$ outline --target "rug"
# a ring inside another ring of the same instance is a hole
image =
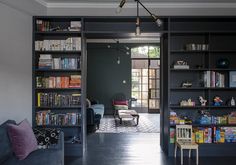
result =
[[[139,123],[136,127],[136,119],[132,120],[133,119],[124,119],[122,122],[122,124],[120,124],[120,121],[117,117],[116,119],[112,116],[104,116],[101,120],[100,124],[100,128],[95,132],[98,133],[159,133],[160,131],[160,115],[158,114],[154,114],[140,113]]]

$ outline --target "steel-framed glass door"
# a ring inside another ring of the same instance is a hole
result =
[[[132,99],[132,105],[131,103],[132,108],[136,110],[138,112],[148,112],[152,113],[159,112],[159,102],[160,102],[159,98],[160,92],[159,93],[160,87],[159,89],[160,79],[160,47],[158,46],[139,46],[141,47],[136,47],[131,49],[132,69],[132,90],[131,88],[132,94],[131,93]]]

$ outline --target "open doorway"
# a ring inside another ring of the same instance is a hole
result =
[[[160,133],[160,127],[159,102],[160,54],[160,46],[159,39],[149,39],[138,41],[126,39],[119,39],[90,39],[87,45],[87,71],[88,69],[87,78],[87,97],[91,102],[91,106],[95,113],[101,114],[101,118],[98,129],[92,131],[95,133]],[[132,110],[136,111],[138,115],[138,118],[133,116],[133,115],[122,117],[118,114],[114,114],[114,112],[118,112],[116,108],[114,108],[113,102],[114,100],[121,101],[127,100],[127,109],[124,106],[124,110]],[[118,95],[123,95],[122,99],[117,99]],[[139,50],[143,50],[144,51],[140,54]],[[141,54],[146,56],[142,58]],[[139,61],[146,61],[143,63]]]
[[[160,48],[159,44],[153,45],[155,44],[151,45],[146,45],[135,47],[131,49],[132,72],[132,87],[131,91],[132,103],[132,108],[141,113],[159,113],[160,111]]]

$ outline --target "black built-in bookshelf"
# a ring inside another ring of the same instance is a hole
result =
[[[83,19],[79,17],[43,17],[37,16],[33,18],[33,123],[34,127],[45,128],[55,128],[60,129],[64,132],[65,138],[65,155],[69,155],[82,156],[84,151],[85,144],[84,133],[85,135],[84,122],[84,100],[85,96],[83,80],[84,71],[83,64],[83,47],[82,49],[83,41],[82,35],[83,29]]]
[[[236,87],[229,86],[229,73],[236,70],[235,56],[236,50],[235,44],[236,38],[236,17],[162,17],[163,24],[160,28],[156,26],[148,16],[142,19],[142,36],[146,37],[156,37],[161,36],[160,40],[161,44],[161,57],[160,106],[161,144],[162,148],[169,156],[173,156],[174,145],[170,141],[170,128],[175,128],[175,124],[170,124],[170,112],[174,111],[178,114],[195,118],[199,117],[199,110],[206,110],[213,115],[226,115],[236,110],[236,107],[225,105],[225,101],[233,96],[236,100]],[[70,153],[81,151],[85,151],[86,136],[85,138],[84,101],[86,97],[85,79],[86,81],[86,70],[84,67],[86,63],[86,45],[84,39],[85,37],[89,39],[100,38],[104,39],[109,38],[124,38],[134,36],[136,17],[123,17],[119,18],[111,17],[52,17],[48,16],[44,17],[33,17],[33,41],[44,39],[65,39],[69,37],[82,37],[81,47],[81,51],[73,50],[64,51],[54,50],[35,50],[35,46],[33,42],[33,123],[36,127],[35,116],[37,111],[48,110],[61,113],[70,112],[77,112],[81,113],[81,123],[74,126],[61,126],[49,125],[40,127],[58,127],[65,131],[65,135],[80,135],[81,139],[81,143],[74,144],[70,143],[66,143],[66,152],[70,151]],[[73,106],[37,106],[37,92],[46,93],[70,93],[77,92],[81,93],[81,105]],[[77,69],[67,69],[69,70],[59,69],[55,70],[41,69],[37,67],[40,54],[50,54],[54,57],[81,57],[80,63],[81,67]],[[81,74],[81,89],[73,88],[46,88],[44,87],[36,88],[36,76],[43,76],[48,77],[52,76],[57,77],[62,76],[68,76],[72,74]],[[199,144],[200,155],[205,156],[231,156],[236,154],[236,143],[215,143]],[[38,19],[53,22],[53,26],[57,27],[59,25],[62,29],[70,27],[70,21],[81,21],[82,27],[81,32],[71,31],[36,31],[36,20]],[[213,71],[218,72],[224,75],[224,87],[202,86],[202,79],[207,71]],[[194,122],[192,124],[194,128],[199,127],[207,128],[208,127],[236,127],[235,124],[201,124]],[[190,66],[190,69],[173,69],[173,63],[178,60],[186,60]],[[220,68],[216,67],[216,61],[222,57],[227,58],[230,62],[229,68]],[[209,49],[193,50],[186,49],[186,44],[207,44]],[[182,99],[187,99],[189,98],[196,102],[196,106],[192,107],[181,107],[179,103]],[[223,105],[217,107],[212,105],[212,98],[218,94],[224,102]],[[198,96],[203,96],[207,101],[207,105],[203,108],[198,101]],[[193,83],[191,88],[181,88],[181,83],[187,80]]]
[[[169,81],[167,90],[168,92],[167,101],[162,102],[165,110],[169,111],[164,113],[164,123],[169,126],[164,126],[164,137],[168,137],[168,141],[164,140],[162,145],[169,145],[163,149],[171,156],[173,156],[174,147],[174,143],[170,140],[173,135],[173,130],[176,124],[170,122],[170,113],[172,112],[176,113],[178,117],[187,117],[191,119],[193,127],[196,130],[209,128],[212,129],[209,136],[213,139],[208,142],[199,143],[200,155],[209,156],[224,156],[235,155],[236,151],[235,149],[236,143],[225,139],[224,143],[216,140],[215,130],[221,130],[227,132],[222,128],[229,128],[236,127],[235,123],[228,123],[228,118],[226,123],[213,123],[205,124],[198,122],[202,116],[201,112],[205,112],[209,117],[220,117],[227,116],[236,110],[236,106],[227,105],[227,103],[232,97],[236,98],[236,89],[234,86],[230,86],[230,72],[235,71],[236,69],[236,48],[234,43],[236,42],[236,18],[208,18],[204,17],[200,18],[194,17],[173,17],[169,19],[169,31],[168,36],[164,36],[164,38],[168,39],[168,45],[164,46],[164,52],[168,57],[168,64],[168,68],[164,66],[168,71],[168,76],[161,77]],[[173,66],[178,60],[187,62],[189,69],[175,69]],[[181,106],[179,102],[190,99],[195,102],[195,106]],[[220,96],[223,101],[220,106],[215,106],[212,99],[216,96]],[[229,61],[229,65],[225,67],[219,66],[218,63],[220,59],[226,59]],[[201,106],[199,100],[199,96],[203,96],[207,101],[206,106]],[[190,87],[182,87],[181,84],[186,81],[191,82],[192,86]],[[197,45],[208,45],[206,49],[200,46],[197,49]],[[192,43],[192,47],[187,47]]]

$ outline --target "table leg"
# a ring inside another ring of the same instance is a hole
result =
[[[122,118],[120,118],[120,124],[122,124]]]
[[[139,123],[139,116],[137,116],[137,126]]]

